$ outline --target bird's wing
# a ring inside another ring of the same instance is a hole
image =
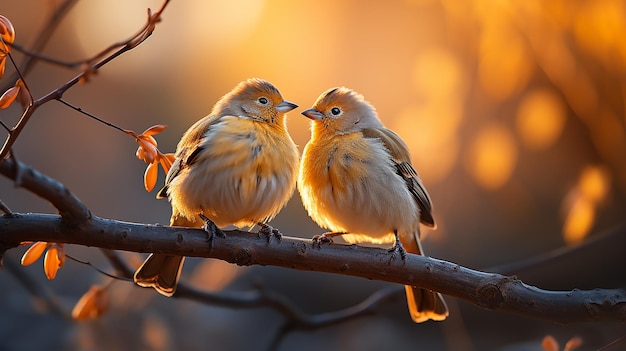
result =
[[[411,157],[407,146],[397,134],[391,130],[386,128],[369,128],[362,131],[364,136],[370,138],[376,138],[382,141],[384,145],[388,150],[395,165],[397,174],[401,176],[405,181],[408,189],[416,202],[420,210],[420,221],[425,225],[433,227],[435,223],[432,213],[432,205],[430,197],[422,183],[418,174],[411,164]]]
[[[213,125],[219,122],[224,116],[207,116],[197,122],[185,132],[178,145],[176,153],[176,157],[171,167],[166,176],[165,185],[161,188],[157,194],[157,198],[163,198],[167,197],[167,189],[172,180],[182,171],[194,163],[200,152],[204,149],[202,141],[208,129]]]

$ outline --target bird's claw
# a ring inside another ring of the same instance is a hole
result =
[[[213,244],[213,240],[216,235],[222,238],[226,237],[225,233],[212,221],[207,217],[203,214],[200,214],[201,219],[204,221],[202,228],[207,234],[207,243],[208,241],[210,246],[212,249]]]
[[[257,224],[261,227],[260,228],[257,233],[257,235],[260,239],[261,235],[262,235],[266,237],[268,245],[270,241],[272,236],[276,237],[279,242],[282,238],[282,234],[278,229],[271,227],[271,226],[264,223],[259,223]]]
[[[312,241],[313,245],[319,247],[317,248],[321,248],[321,244],[331,244],[335,241],[331,238],[333,236],[325,234],[317,235],[313,236]]]
[[[387,251],[392,254],[391,255],[391,259],[394,260],[396,259],[398,252],[400,255],[401,259],[403,263],[405,262],[407,257],[407,253],[405,249],[399,239],[399,237],[396,232],[395,235],[395,245]]]

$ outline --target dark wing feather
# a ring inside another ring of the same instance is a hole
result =
[[[407,188],[410,191],[420,210],[420,221],[425,225],[433,227],[435,223],[432,213],[432,205],[430,197],[422,183],[418,174],[412,166],[410,154],[407,146],[395,132],[385,128],[371,128],[363,130],[363,136],[370,138],[375,138],[380,139],[389,151],[396,168],[397,172],[406,182]]]

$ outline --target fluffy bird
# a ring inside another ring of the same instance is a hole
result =
[[[424,255],[419,238],[420,222],[428,226],[435,226],[430,198],[411,162],[411,157],[407,146],[397,134],[383,126],[374,107],[359,94],[344,87],[331,89],[321,94],[312,107],[301,113],[311,119],[311,138],[304,149],[299,173],[298,188],[304,205],[310,216],[318,225],[331,231],[315,238],[319,242],[332,242],[332,236],[341,235],[347,243],[367,242],[381,244],[394,242],[393,253],[399,252],[404,259],[407,252]],[[416,324],[429,320],[444,320],[448,314],[447,306],[440,293],[413,286],[406,286],[407,301],[411,317]]]
[[[238,227],[260,225],[259,232],[268,235],[278,232],[266,224],[282,209],[295,190],[299,160],[299,152],[287,130],[285,113],[298,106],[283,99],[278,89],[265,80],[253,78],[239,84],[216,103],[209,115],[199,120],[187,130],[178,144],[174,162],[166,177],[165,185],[156,197],[169,197],[172,208],[170,226],[205,227],[211,234],[222,233],[218,228],[232,224]],[[154,288],[164,296],[173,296],[185,257],[152,253],[134,275],[134,281],[141,286]]]

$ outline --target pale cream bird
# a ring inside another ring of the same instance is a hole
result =
[[[364,100],[363,96],[345,87],[331,89],[321,94],[312,107],[301,113],[311,119],[311,138],[304,149],[300,167],[298,187],[304,205],[312,219],[322,227],[332,231],[314,239],[318,241],[331,241],[333,236],[341,235],[347,243],[394,243],[393,251],[405,256],[405,250],[415,254],[424,255],[419,238],[420,222],[428,226],[435,226],[430,198],[411,162],[411,157],[407,146],[397,134],[383,126],[373,106]],[[443,321],[448,315],[447,306],[440,293],[413,286],[406,286],[407,301],[411,317],[417,323],[429,320]]]
[[[165,185],[157,196],[169,198],[172,207],[171,226],[204,227],[212,234],[221,233],[218,227],[233,225],[240,227],[260,225],[259,233],[270,235],[278,232],[266,224],[283,208],[295,190],[299,160],[299,152],[287,130],[285,113],[298,106],[283,99],[278,89],[269,82],[254,78],[242,82],[218,101],[208,116],[199,120],[187,130],[178,144],[173,165],[167,175]],[[135,273],[134,280],[139,286],[152,287],[165,296],[173,296],[185,257],[152,253]]]

